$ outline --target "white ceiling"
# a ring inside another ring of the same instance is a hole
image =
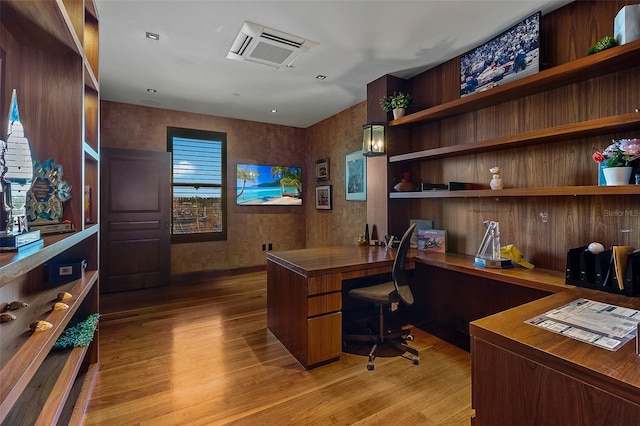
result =
[[[429,0],[400,1],[348,0],[329,1],[307,0],[288,1],[156,0],[96,0],[100,24],[100,86],[102,99],[111,101],[306,128],[366,99],[366,84],[386,74],[408,78],[467,51],[496,35],[535,11],[541,10],[545,14],[565,4],[571,0]],[[254,63],[230,60],[225,57],[245,20],[320,43],[296,60],[293,68],[274,68]],[[145,39],[145,32],[159,33],[160,41]],[[316,79],[317,74],[328,76],[322,81]]]

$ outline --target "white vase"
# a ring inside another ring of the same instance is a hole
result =
[[[499,175],[494,175],[494,176],[490,182],[490,188],[493,190],[499,190],[503,189],[503,182]],[[497,176],[499,177],[494,177]]]
[[[396,108],[394,109],[393,110],[393,115],[394,119],[398,119],[404,116],[405,112],[405,109],[403,108]]]
[[[603,169],[603,173],[606,181],[606,186],[625,185],[629,184],[630,179],[633,169],[632,167],[609,167]]]

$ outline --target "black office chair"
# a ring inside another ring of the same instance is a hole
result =
[[[379,322],[377,334],[344,334],[343,342],[356,341],[375,342],[369,354],[367,369],[372,371],[374,367],[375,352],[379,345],[390,344],[404,353],[408,352],[414,355],[412,360],[415,365],[419,365],[419,353],[417,349],[406,344],[405,340],[413,341],[410,328],[404,328],[394,331],[386,330],[384,324],[384,310],[393,303],[401,302],[407,305],[412,305],[415,301],[408,284],[407,272],[405,268],[406,257],[410,244],[410,240],[416,225],[412,224],[402,238],[394,260],[392,272],[392,281],[352,289],[348,291],[348,296],[354,299],[375,303],[379,310]],[[394,340],[400,337],[403,337],[402,341]]]

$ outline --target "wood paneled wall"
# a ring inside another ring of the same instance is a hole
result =
[[[564,270],[567,249],[598,241],[605,245],[626,244],[640,247],[640,219],[638,196],[518,197],[502,198],[497,190],[495,198],[408,200],[391,200],[389,204],[391,231],[398,232],[413,218],[435,219],[435,227],[449,230],[450,251],[474,255],[485,231],[483,220],[499,220],[502,244],[514,243],[537,266],[558,270]],[[444,120],[415,127],[402,146],[390,146],[390,151],[405,152],[455,145],[597,118],[632,112],[640,106],[640,67],[614,71],[610,74]],[[594,150],[606,148],[612,138],[639,137],[640,128],[626,132],[579,139],[411,164],[392,165],[389,177],[400,175],[408,167],[417,182],[473,182],[488,188],[491,178],[490,167],[500,166],[505,188],[547,187],[597,184],[597,166],[590,157]],[[584,56],[587,49],[597,41],[613,32],[613,19],[626,1],[577,1],[542,17],[542,54],[544,67],[556,66]],[[410,80],[410,90],[421,109],[459,98],[459,82],[451,76],[459,76],[459,58],[455,58]]]
[[[362,126],[366,121],[366,102],[362,102],[306,129],[309,148],[308,156],[308,164],[306,176],[310,191],[308,201],[306,205],[307,223],[306,232],[306,247],[319,247],[323,246],[356,244],[359,235],[364,233],[366,219],[367,201],[346,201],[345,164],[345,155],[362,149]],[[332,185],[332,210],[315,210],[315,185]],[[330,168],[329,181],[315,181],[315,161],[324,158],[330,158]]]
[[[173,244],[171,258],[172,275],[215,270],[230,270],[266,264],[265,255],[261,248],[262,243],[273,243],[273,250],[285,250],[316,246],[356,243],[358,234],[363,232],[366,219],[366,202],[345,202],[344,155],[361,148],[361,127],[364,122],[366,103],[361,103],[307,129],[132,105],[106,101],[101,101],[101,142],[104,147],[166,151],[166,127],[171,126],[227,132],[228,144],[229,219],[228,241]],[[235,169],[237,163],[288,164],[302,166],[304,175],[303,207],[279,206],[266,207],[252,206],[236,206],[235,201]],[[318,183],[315,178],[315,161],[321,158],[330,158],[330,180],[325,182],[333,186],[333,211],[315,210],[315,187]]]

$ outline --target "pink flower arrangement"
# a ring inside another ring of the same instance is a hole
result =
[[[635,138],[631,139],[627,139],[613,140],[611,145],[601,152],[596,150],[592,155],[593,160],[597,163],[604,163],[603,167],[628,167],[632,161],[640,158],[640,139]]]

